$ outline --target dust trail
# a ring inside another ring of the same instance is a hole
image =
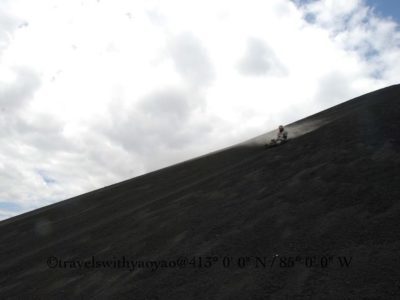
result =
[[[289,139],[294,139],[305,134],[313,131],[330,122],[332,120],[326,119],[315,119],[311,120],[305,120],[296,122],[288,125],[284,125],[285,129],[287,130]],[[256,137],[246,141],[240,144],[242,146],[247,146],[262,145],[274,138],[276,138],[277,133],[277,129],[274,130]],[[277,127],[280,125],[278,123]]]

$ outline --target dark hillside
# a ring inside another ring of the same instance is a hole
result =
[[[260,143],[268,134],[235,146],[88,193],[0,222],[0,299],[16,298],[29,299],[167,299],[364,299],[400,299],[400,86],[396,85],[364,95],[289,125],[287,131],[296,137],[283,146],[265,150]],[[150,266],[130,268],[123,260],[142,261],[176,261],[180,256],[190,259],[185,267],[160,267],[156,270]],[[92,267],[92,256],[98,261],[119,262],[120,267]],[[57,257],[63,267],[49,268],[48,257]],[[351,261],[348,267],[342,265],[344,257]],[[89,264],[79,268],[77,261]],[[188,264],[194,256],[196,265]],[[259,263],[265,258],[266,267]]]

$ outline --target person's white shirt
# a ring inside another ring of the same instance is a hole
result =
[[[277,142],[279,142],[286,141],[288,136],[288,135],[287,131],[282,127],[284,126],[279,126],[278,132],[277,135]]]

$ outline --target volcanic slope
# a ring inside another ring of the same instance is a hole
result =
[[[400,299],[400,85],[394,85],[351,100],[286,126],[292,139],[285,145],[265,150],[261,143],[270,133],[228,148],[35,210],[0,222],[0,299],[204,299],[359,299],[366,297],[381,299]],[[180,257],[188,259],[186,267],[177,267],[174,262]],[[134,268],[126,260],[144,261]],[[145,261],[162,262],[156,271],[156,265]]]

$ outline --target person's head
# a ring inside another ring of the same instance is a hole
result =
[[[284,129],[282,125],[279,126],[279,131],[283,131],[283,129]]]

